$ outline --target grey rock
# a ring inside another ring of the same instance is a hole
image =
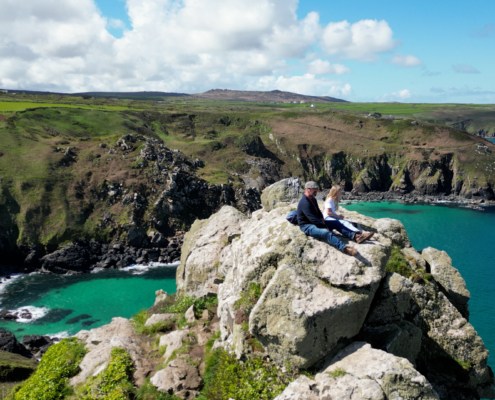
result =
[[[158,289],[160,290],[155,291],[155,300],[154,305],[156,305],[161,302],[166,300],[168,296],[168,294],[164,291],[162,289]]]
[[[184,340],[188,337],[189,330],[176,330],[178,331],[173,331],[164,335],[160,337],[159,343],[159,347],[167,346],[166,350],[163,356],[166,362],[175,350],[177,350],[181,348]]]
[[[147,320],[145,324],[145,326],[149,326],[162,322],[170,321],[177,316],[175,315],[177,314],[168,313],[165,313],[161,314],[152,314]]]
[[[175,395],[185,400],[193,399],[197,396],[201,381],[197,367],[190,364],[186,361],[181,359],[176,359],[171,361],[166,368],[159,371],[152,377],[150,381],[159,391]]]
[[[457,269],[452,266],[452,260],[445,251],[440,251],[430,247],[424,249],[421,254],[430,266],[431,274],[437,283],[441,285],[449,299],[465,318],[468,318],[469,314],[468,307],[468,302],[470,298],[470,294],[467,289],[465,281]]]
[[[277,206],[281,206],[291,204],[299,200],[304,192],[303,186],[301,180],[298,178],[287,178],[273,184],[264,189],[261,196],[261,200],[264,210],[268,212]]]
[[[194,305],[193,305],[189,307],[185,313],[185,317],[187,322],[189,323],[193,323],[197,321],[196,320],[194,309]]]

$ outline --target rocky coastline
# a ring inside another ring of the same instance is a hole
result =
[[[159,289],[153,307],[132,319],[114,318],[110,324],[77,334],[73,342],[63,342],[53,347],[77,344],[85,349],[67,383],[76,390],[94,391],[114,364],[116,351],[127,354],[130,367],[119,391],[130,386],[187,400],[209,398],[210,392],[220,399],[320,400],[337,399],[361,400],[414,399],[470,400],[495,399],[495,382],[493,372],[487,364],[488,351],[469,320],[469,293],[464,280],[446,253],[429,247],[419,252],[413,248],[402,223],[388,218],[376,219],[344,210],[345,215],[375,234],[371,240],[354,245],[358,251],[357,257],[348,256],[328,245],[305,235],[286,220],[286,215],[296,205],[301,193],[302,181],[290,177],[267,187],[261,195],[262,208],[247,216],[232,206],[224,206],[207,219],[197,220],[183,237],[180,265],[176,272],[177,296],[169,296]],[[18,393],[43,383],[43,377],[35,373]],[[237,380],[247,369],[251,375],[239,384]],[[57,364],[50,355],[46,362],[54,369]]]

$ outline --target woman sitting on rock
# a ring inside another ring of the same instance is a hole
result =
[[[325,201],[324,210],[325,224],[329,230],[336,229],[340,231],[343,226],[353,234],[353,239],[359,244],[371,238],[374,234],[374,232],[361,231],[350,222],[344,220],[344,216],[336,213],[339,207],[339,201],[342,195],[342,188],[338,185],[334,185],[331,189]]]

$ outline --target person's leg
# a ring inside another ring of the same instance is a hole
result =
[[[339,250],[343,250],[346,246],[345,244],[329,231],[323,228],[319,228],[314,225],[305,225],[302,229],[305,234],[307,235],[326,242]]]
[[[325,224],[329,230],[333,230],[334,229],[341,233],[344,236],[351,239],[354,239],[355,234],[360,232],[359,230],[355,231],[348,229],[348,228],[345,224],[344,225],[342,220],[336,219],[325,219]]]

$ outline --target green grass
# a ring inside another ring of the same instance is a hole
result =
[[[74,105],[66,104],[48,103],[38,102],[40,103],[32,102],[0,101],[0,112],[23,111],[28,109],[37,108],[49,108],[53,107],[70,108],[87,109],[91,110],[94,109],[105,110],[118,111],[127,110],[129,107],[115,106],[96,106]]]
[[[341,368],[338,368],[328,374],[333,378],[337,378],[343,376],[345,376],[347,374],[345,370]]]
[[[24,383],[13,390],[11,396],[13,400],[54,400],[63,399],[73,391],[68,385],[68,380],[79,372],[79,364],[86,352],[84,345],[75,338],[64,339],[59,343],[51,346],[43,356],[38,368],[34,374]]]
[[[119,348],[113,348],[108,366],[98,375],[89,377],[83,385],[76,388],[74,399],[81,400],[126,400],[134,398],[133,394],[134,390],[132,382],[132,376],[134,369],[132,360],[129,354],[126,350]]]
[[[236,356],[218,348],[207,357],[204,379],[204,387],[200,395],[197,400],[226,400],[230,398],[238,400],[250,400],[254,399],[267,400],[271,400],[280,394],[291,381],[295,379],[296,375],[289,367],[281,368],[260,357],[254,357],[250,358],[243,363],[239,363]]]
[[[386,265],[386,271],[389,273],[397,273],[407,278],[411,277],[413,273],[412,268],[408,264],[399,246],[394,246],[392,249],[391,255]]]

